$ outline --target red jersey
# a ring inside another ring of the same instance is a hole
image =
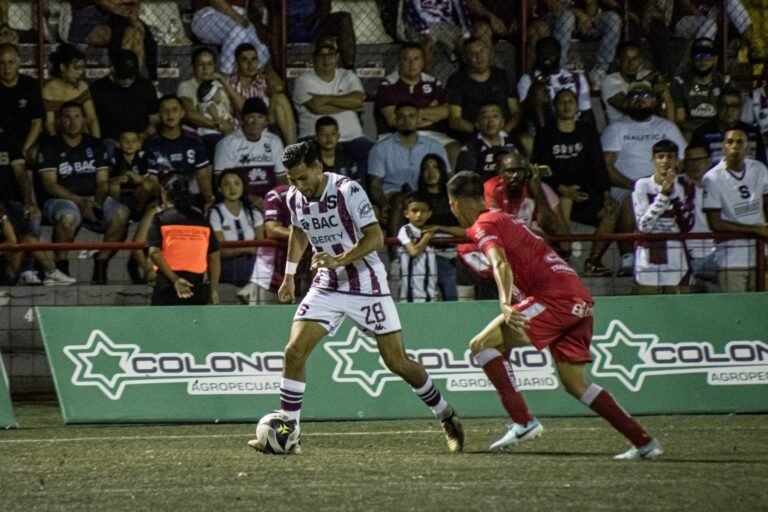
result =
[[[514,276],[514,285],[524,297],[534,296],[543,300],[567,298],[571,300],[577,298],[592,303],[593,299],[575,271],[548,246],[545,241],[531,232],[523,221],[498,210],[490,210],[482,213],[471,227],[467,229],[467,234],[486,256],[492,248],[499,247],[503,249]]]

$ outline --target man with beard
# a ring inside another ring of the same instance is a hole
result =
[[[742,111],[742,100],[740,91],[729,84],[721,93],[717,100],[717,116],[704,124],[694,131],[692,138],[692,144],[707,147],[710,154],[711,165],[718,163],[724,155],[723,146],[725,131],[736,128],[743,130],[747,135],[748,147],[747,157],[768,164],[766,157],[766,150],[762,135],[755,127],[743,122],[739,118]]]
[[[730,82],[730,77],[716,71],[718,57],[714,41],[706,38],[699,38],[694,42],[691,52],[691,65],[689,74],[675,76],[671,85],[671,93],[676,107],[675,120],[686,135],[690,135],[698,127],[715,117],[717,113],[715,105],[725,85]]]
[[[388,235],[395,236],[403,220],[403,200],[405,195],[417,190],[421,163],[425,156],[432,153],[440,156],[447,165],[448,161],[446,153],[442,145],[435,140],[418,133],[418,110],[413,103],[403,102],[396,106],[396,120],[397,132],[377,142],[370,152],[368,164],[370,198],[379,211],[379,215],[388,220]]]
[[[547,37],[539,40],[536,44],[534,65],[530,74],[523,75],[518,82],[518,94],[537,128],[554,121],[554,111],[552,102],[557,92],[563,89],[570,89],[577,97],[581,120],[595,126],[595,121],[591,106],[589,85],[583,74],[570,71],[560,66],[561,48],[557,40],[551,37]]]
[[[649,156],[655,143],[663,139],[671,140],[678,146],[678,158],[682,159],[687,143],[677,126],[670,121],[654,115],[656,103],[651,84],[647,82],[636,82],[630,85],[626,99],[626,116],[608,125],[601,137],[609,179],[612,185],[612,197],[621,204],[616,232],[635,232],[635,225],[630,196],[636,180],[655,174],[655,169]],[[621,267],[618,275],[624,276],[632,275],[634,260],[631,243],[624,242],[619,244],[622,255]]]

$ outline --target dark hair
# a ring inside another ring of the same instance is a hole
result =
[[[193,196],[190,190],[188,179],[183,175],[171,171],[166,173],[161,179],[160,183],[163,189],[174,206],[176,210],[182,213],[190,213],[194,211],[194,201]]]
[[[559,53],[563,50],[559,42],[553,36],[548,36],[538,40],[535,46],[535,53],[539,53],[542,51],[550,49],[555,50]]]
[[[210,54],[216,61],[217,56],[214,50],[206,46],[202,46],[195,49],[192,53],[191,58],[191,62],[193,66],[199,56],[205,53]]]
[[[244,191],[243,196],[246,197],[245,183],[241,175],[237,170],[233,168],[228,168],[230,169],[226,169],[219,174],[216,181],[217,187],[220,187],[222,183],[225,176],[228,175],[234,175],[238,177],[244,186]]]
[[[17,46],[11,43],[1,43],[0,46],[0,54],[10,51],[14,52],[18,57],[19,54],[19,50]],[[0,27],[4,26],[5,24],[4,25],[0,25]]]
[[[282,162],[285,168],[292,168],[297,166],[302,162],[308,166],[312,165],[320,160],[319,147],[315,141],[310,139],[303,142],[288,145],[284,150],[282,154]]]
[[[210,92],[215,86],[214,80],[203,80],[198,86],[196,93],[197,98],[198,102],[204,102],[204,99]]]
[[[411,203],[419,202],[427,204],[430,210],[432,210],[432,206],[430,198],[425,194],[419,191],[417,191],[406,195],[404,199],[403,205],[403,209],[406,209]]]
[[[254,45],[251,43],[246,42],[241,44],[237,46],[234,52],[235,60],[238,60],[241,55],[247,51],[253,51],[258,53]]]
[[[734,84],[728,84],[721,89],[721,90],[719,95],[717,99],[717,107],[720,108],[725,104],[725,97],[728,96],[734,97],[738,97],[741,104],[743,103],[741,92]]]
[[[423,48],[419,43],[411,41],[406,41],[401,44],[399,49],[399,53],[403,53],[404,51],[414,49],[414,50],[418,50],[422,52],[422,54],[424,53],[424,49]]]
[[[465,48],[469,46],[471,44],[478,42],[482,43],[483,45],[487,47],[487,46],[484,40],[476,36],[471,36],[465,40],[463,44]]]
[[[334,117],[328,116],[321,116],[316,120],[315,127],[315,133],[317,133],[321,127],[328,126],[335,126],[338,130],[338,123]]]
[[[670,140],[666,139],[662,139],[654,144],[652,147],[652,154],[663,153],[673,153],[677,156],[679,148],[677,144]]]
[[[183,107],[181,100],[177,95],[173,94],[164,94],[164,95],[160,97],[158,101],[158,105],[162,105],[161,104],[167,101],[175,101],[179,103],[179,105]]]
[[[58,47],[49,57],[51,65],[50,72],[52,76],[59,78],[61,77],[61,65],[70,66],[74,61],[85,60],[85,55],[73,45],[62,43]]]
[[[635,40],[628,40],[620,43],[617,47],[616,54],[615,54],[617,58],[621,58],[628,49],[636,49],[640,50],[641,46],[639,42]]]
[[[59,108],[59,114],[63,113],[64,110],[71,108],[76,108],[80,110],[81,114],[85,115],[85,113],[84,108],[82,104],[75,101],[67,101],[62,104]]]
[[[578,102],[578,97],[576,93],[572,90],[568,88],[564,88],[557,91],[553,98],[552,103],[556,103],[560,96],[565,93],[570,93]]]
[[[479,119],[481,111],[485,108],[491,106],[497,107],[501,113],[502,119],[506,121],[506,112],[504,107],[500,104],[496,102],[490,101],[486,101],[481,104],[477,114],[477,119]]]
[[[426,192],[427,187],[424,175],[426,163],[429,159],[435,160],[440,174],[440,180],[439,184],[440,194],[443,195],[447,194],[447,186],[448,176],[447,165],[444,159],[436,153],[431,153],[424,156],[421,161],[417,187],[417,190]]]
[[[701,142],[698,142],[694,140],[685,148],[685,152],[688,152],[689,150],[696,149],[701,149],[705,151],[708,157],[711,157],[711,151],[709,147],[705,144]]]
[[[483,200],[484,196],[483,180],[480,175],[472,171],[461,171],[456,174],[448,181],[447,188],[448,194],[453,197],[475,198]]]

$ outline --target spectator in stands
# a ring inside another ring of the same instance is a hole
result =
[[[677,20],[674,30],[674,34],[687,39],[704,38],[714,40],[718,34],[719,17],[723,0],[688,0],[675,3]],[[750,45],[754,35],[754,30],[748,13],[741,0],[725,0],[726,10],[729,20]]]
[[[341,67],[351,70],[355,70],[355,56],[356,42],[353,24],[350,13],[342,11],[331,12],[332,0],[294,0],[285,3],[286,11],[286,26],[288,30],[288,41],[292,43],[312,43],[321,39],[333,38],[337,40],[340,53],[340,61]],[[274,0],[263,0],[271,14],[270,19],[274,48],[279,48],[276,36],[282,29],[281,8],[281,2]],[[262,0],[257,0],[256,4],[262,3]]]
[[[744,106],[741,119],[748,124],[755,127],[762,134],[764,142],[768,145],[768,82],[764,82],[753,88],[746,100]]]
[[[601,90],[601,96],[605,106],[607,119],[609,123],[616,121],[624,115],[626,94],[630,84],[636,82],[642,65],[641,47],[637,41],[627,41],[621,43],[617,50],[617,71],[606,76],[603,82]]]
[[[425,65],[423,48],[416,43],[406,42],[400,46],[398,69],[383,79],[379,86],[376,96],[376,114],[380,117],[379,135],[395,131],[396,125],[395,107],[402,101],[410,101],[417,107],[419,118],[418,130],[424,135],[438,140],[445,148],[451,163],[455,162],[459,151],[459,143],[447,136],[449,111],[446,94],[441,82],[431,75],[424,72]]]
[[[244,0],[194,0],[194,14],[191,27],[193,33],[203,44],[212,44],[221,47],[221,71],[225,74],[231,74],[235,67],[235,49],[242,43],[251,43],[257,49],[260,63],[265,64],[270,60],[270,52],[266,45],[260,41],[254,26],[246,15]]]
[[[644,81],[631,84],[626,97],[626,116],[607,126],[601,137],[609,179],[612,185],[612,196],[620,205],[617,232],[635,232],[634,219],[630,196],[636,180],[653,175],[655,171],[652,162],[648,157],[652,152],[653,143],[663,139],[668,139],[675,143],[679,149],[678,158],[682,158],[684,149],[687,144],[681,132],[673,122],[654,115],[656,100],[650,83]],[[634,266],[634,257],[631,245],[621,242],[619,246],[622,254],[621,265],[618,276],[628,276],[632,274]]]
[[[447,193],[447,184],[449,177],[445,161],[438,154],[427,154],[422,161],[417,190],[419,194],[429,202],[431,211],[430,224],[424,230],[434,231],[436,239],[453,236],[463,238],[465,234],[451,211]],[[443,301],[454,301],[458,299],[457,289],[456,264],[457,252],[455,246],[439,246],[435,248],[437,259],[437,284]]]
[[[34,197],[25,161],[16,144],[12,143],[4,132],[0,132],[0,202],[1,216],[5,218],[2,223],[2,236],[5,243],[12,244],[18,241],[25,243],[38,243],[40,234],[40,212]],[[9,277],[8,284],[36,285],[66,285],[76,281],[58,270],[48,253],[44,251],[33,251],[32,256],[45,273],[43,281],[33,267],[33,261],[26,257],[23,251],[10,252],[6,257],[5,277]]]
[[[407,195],[404,201],[404,216],[407,221],[398,231],[397,237],[400,244],[398,248],[399,272],[399,301],[404,302],[432,302],[436,300],[437,284],[437,265],[435,248],[430,245],[435,233],[424,229],[431,216],[431,205],[425,197],[416,192]]]
[[[358,171],[356,162],[338,146],[339,136],[338,124],[334,118],[329,116],[322,116],[317,121],[315,127],[315,140],[319,148],[319,153],[320,161],[323,166],[323,172],[331,172],[346,176],[360,183],[363,187],[367,187],[367,183],[363,183]]]
[[[510,134],[519,124],[519,105],[514,84],[510,83],[506,71],[491,65],[490,48],[479,38],[470,38],[464,44],[465,67],[450,76],[446,85],[449,113],[449,125],[458,141],[463,142],[470,140],[475,131],[475,125],[481,106],[487,103],[496,103],[504,110],[505,123],[503,129]]]
[[[511,39],[514,34],[518,32],[517,21],[520,15],[518,3],[508,0],[463,0],[470,15],[480,19],[487,19],[495,39]]]
[[[6,22],[2,22],[0,25],[0,44],[10,44],[15,46],[18,45],[19,41],[18,33]]]
[[[459,155],[456,167],[456,171],[471,170],[481,175],[485,181],[497,175],[494,159],[495,150],[508,143],[513,145],[524,154],[530,153],[524,148],[520,138],[515,134],[511,135],[502,129],[505,123],[503,110],[495,103],[490,103],[482,106],[479,112],[475,125],[477,129],[477,135],[463,147]]]
[[[694,225],[690,233],[711,232],[703,207],[703,192],[704,188],[703,177],[711,167],[708,149],[693,142],[685,149],[685,159],[683,163],[683,174],[678,178],[686,191],[686,197],[692,197],[694,209]],[[718,292],[717,275],[718,271],[714,241],[710,239],[687,239],[685,243],[691,275],[689,288],[691,292]]]
[[[264,197],[268,191],[279,185],[287,184],[286,172],[281,159],[284,145],[278,136],[267,131],[267,107],[260,98],[249,98],[245,103],[241,113],[242,127],[221,140],[217,146],[214,164],[214,170],[217,176],[229,169],[237,172],[245,185],[247,198],[254,207],[261,210]]]
[[[314,69],[305,72],[296,79],[294,86],[293,101],[298,114],[299,128],[298,139],[313,137],[316,120],[325,114],[333,117],[338,123],[340,135],[340,145],[357,163],[361,175],[366,177],[367,158],[373,144],[364,136],[359,114],[363,107],[365,94],[362,84],[358,76],[351,70],[338,68],[339,52],[335,39],[318,39],[314,49]]]
[[[425,155],[432,153],[440,155],[447,164],[447,156],[442,145],[433,139],[421,135],[418,131],[418,110],[413,104],[403,102],[396,107],[396,115],[398,132],[378,141],[371,150],[368,164],[370,197],[375,206],[379,209],[379,217],[388,228],[387,234],[395,236],[402,222],[403,200],[406,195],[417,190],[421,164]]]
[[[278,304],[277,293],[283,279],[287,255],[286,244],[288,240],[291,218],[286,199],[289,185],[279,185],[267,193],[264,202],[264,223],[266,236],[280,244],[259,247],[256,256],[256,261],[250,283],[237,292],[237,296],[240,302],[252,305],[257,304]],[[304,295],[307,279],[311,280],[308,266],[301,261],[296,275],[297,283],[297,298]]]
[[[608,177],[599,136],[591,126],[577,120],[577,99],[572,90],[562,89],[555,97],[556,122],[537,131],[531,160],[541,165],[548,165],[551,170],[551,176],[542,179],[559,195],[559,206],[565,222],[569,225],[573,221],[596,228],[595,235],[606,235],[614,232],[618,214],[618,203],[611,197]],[[592,246],[584,267],[584,275],[590,277],[610,276],[613,272],[601,262],[608,245],[605,241],[595,241]]]
[[[63,104],[73,101],[81,104],[85,113],[86,126],[85,131],[94,137],[101,138],[101,131],[90,89],[84,78],[84,72],[86,63],[84,54],[76,48],[68,44],[61,44],[50,57],[51,67],[50,73],[54,77],[44,85],[42,91],[42,97],[46,111],[45,128],[48,135],[53,136],[58,132],[57,117]]]
[[[39,82],[33,78],[19,73],[20,61],[18,50],[15,46],[4,42],[0,47],[0,113],[0,128],[7,138],[7,142],[14,148],[21,152],[27,161],[33,161],[33,150],[43,129],[43,119],[45,115]]]
[[[716,164],[724,157],[724,135],[726,131],[736,128],[744,131],[747,135],[748,144],[747,157],[768,164],[766,153],[766,147],[762,135],[755,127],[743,122],[739,118],[742,108],[742,97],[740,91],[732,86],[726,86],[716,100],[717,114],[715,118],[702,125],[694,131],[691,142],[708,148],[712,165]]]
[[[724,241],[717,243],[716,256],[719,269],[718,278],[722,291],[727,292],[750,291],[755,289],[756,282],[755,259],[755,243],[764,243],[768,235],[768,225],[765,212],[768,207],[768,170],[763,163],[746,158],[748,147],[747,135],[743,130],[736,128],[725,132],[724,159],[704,175],[704,201],[703,208],[706,213],[709,226],[713,232],[739,232],[763,237],[757,240],[740,239]]]
[[[536,127],[541,127],[554,121],[554,110],[551,102],[557,92],[562,89],[569,89],[577,95],[581,120],[594,126],[595,121],[591,106],[589,85],[583,74],[567,70],[560,65],[561,55],[560,43],[553,37],[548,37],[537,40],[535,49],[535,60],[530,74],[523,75],[518,82],[517,86],[519,97],[526,107],[529,116]]]
[[[574,36],[583,39],[600,39],[596,64],[589,74],[591,84],[594,89],[599,89],[610,65],[614,60],[616,49],[621,37],[622,20],[616,11],[620,10],[620,4],[612,0],[545,0],[538,3],[540,19],[530,25],[531,32],[547,37],[551,35],[559,44],[561,51],[557,65],[565,69],[569,53],[571,41]],[[537,47],[538,41],[534,40],[529,43]]]
[[[435,46],[439,43],[447,48],[450,60],[457,60],[461,45],[462,38],[468,38],[470,27],[467,13],[462,1],[452,0],[437,2],[430,0],[404,0],[404,35],[406,40],[419,42],[424,49],[425,69],[429,72],[433,72]]]
[[[185,111],[179,98],[172,95],[166,95],[159,99],[159,109],[160,123],[158,127],[158,133],[145,142],[144,148],[149,164],[149,174],[158,180],[168,173],[174,173],[183,174],[189,181],[189,187],[201,207],[211,207],[214,203],[211,170],[211,165],[201,139],[195,134],[182,129],[182,120],[185,116]]]
[[[220,252],[218,240],[203,213],[197,208],[186,177],[178,174],[168,173],[161,179],[161,204],[164,209],[154,217],[147,241],[150,257],[158,269],[158,276],[154,285],[151,305],[202,305],[219,303]]]
[[[677,178],[679,147],[671,140],[663,139],[653,145],[652,161],[655,168],[654,175],[638,179],[633,186],[632,199],[637,228],[640,233],[687,233],[692,229],[695,219],[693,208],[694,197],[686,194],[686,189]],[[633,290],[634,294],[672,294],[687,293],[689,269],[684,241],[675,240],[646,241],[641,239],[636,246],[634,277],[635,285]]]
[[[220,126],[224,124],[235,125],[235,121],[230,108],[230,104],[225,93],[223,91],[223,87],[217,80],[204,80],[199,85],[196,93],[198,102],[197,107],[198,113]],[[214,135],[218,140],[221,134],[215,129],[201,128],[197,130],[198,134],[205,138],[209,134]]]
[[[144,139],[155,133],[155,126],[159,120],[158,111],[157,91],[150,81],[139,74],[139,64],[136,56],[131,50],[120,50],[113,57],[109,75],[95,81],[91,85],[93,100],[102,133],[102,140],[111,154],[120,134],[126,131],[138,133]]]
[[[104,146],[99,140],[85,132],[85,112],[83,106],[76,102],[65,102],[60,109],[61,133],[43,142],[38,155],[38,172],[47,198],[43,207],[44,218],[54,226],[53,242],[72,242],[81,224],[93,231],[104,232],[104,242],[118,242],[124,240],[130,214],[128,208],[109,196],[109,163]],[[95,255],[92,279],[92,284],[106,284],[108,262],[115,251],[102,249]],[[70,274],[66,251],[55,251],[56,267],[66,274]]]
[[[237,67],[235,72],[229,76],[228,80],[233,92],[231,99],[236,112],[241,110],[246,99],[258,97],[262,99],[268,107],[268,119],[270,124],[276,124],[285,145],[294,143],[296,139],[296,123],[292,105],[285,93],[284,82],[275,71],[271,63],[263,64],[258,60],[258,54],[254,46],[249,43],[243,43],[236,48],[235,53]]]
[[[673,55],[671,51],[672,22],[675,4],[675,0],[645,0],[638,5],[630,6],[630,16],[634,15],[638,16],[639,27],[650,47],[654,67],[666,76],[673,76],[676,68],[672,61]]]
[[[157,43],[151,31],[140,18],[141,0],[73,0],[72,5],[72,18],[67,39],[70,44],[77,45],[85,43],[98,47],[107,47],[110,55],[114,55],[121,49],[131,50],[136,56],[152,82],[157,81]]]
[[[718,59],[717,51],[713,39],[700,38],[694,41],[691,53],[691,65],[689,74],[675,76],[672,82],[671,91],[676,108],[675,121],[688,138],[694,130],[715,117],[717,113],[716,106],[717,98],[730,79],[727,75],[723,75],[716,70]]]
[[[240,175],[236,170],[228,170],[221,173],[218,177],[220,194],[223,200],[208,211],[208,217],[211,227],[219,241],[233,241],[256,240],[264,238],[263,216],[260,211],[252,206],[245,195],[245,187]],[[222,248],[220,252],[221,264],[220,282],[231,283],[241,288],[248,283],[253,272],[257,249],[256,247],[234,247],[232,248]]]
[[[110,197],[129,207],[130,213],[130,219],[138,224],[134,234],[134,242],[144,242],[159,200],[159,187],[157,181],[149,177],[149,162],[146,154],[142,149],[142,140],[140,134],[129,129],[120,133],[111,163],[110,176]],[[140,284],[154,281],[156,276],[153,266],[149,264],[143,249],[132,250],[127,267],[129,276],[134,284]]]
[[[201,128],[211,130],[204,138],[206,145],[206,150],[212,157],[217,142],[224,136],[234,131],[236,127],[232,122],[218,122],[201,114],[198,108],[197,90],[202,82],[208,80],[217,80],[216,67],[216,56],[210,48],[201,47],[195,49],[192,54],[193,75],[191,79],[178,83],[177,94],[180,99],[185,113],[184,124],[197,130]],[[224,108],[232,111],[231,98],[236,96],[234,90],[227,80],[218,80],[219,84],[223,87],[227,94],[223,100]]]

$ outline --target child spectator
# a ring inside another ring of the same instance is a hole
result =
[[[231,169],[221,173],[219,177],[219,192],[223,200],[208,211],[208,217],[211,227],[219,241],[256,240],[264,238],[264,222],[262,214],[248,202],[243,181],[236,170]],[[246,285],[250,280],[254,267],[257,249],[256,247],[221,248],[221,271],[220,282],[230,283],[240,287]]]
[[[399,229],[397,238],[401,245],[398,251],[398,256],[400,265],[400,291],[399,300],[406,302],[431,302],[435,300],[437,280],[437,266],[435,249],[429,245],[436,232],[423,230],[432,213],[430,204],[425,197],[416,193],[408,195],[404,202],[404,216],[409,222]]]
[[[219,82],[215,80],[203,80],[197,88],[197,97],[198,101],[197,108],[199,113],[203,116],[213,121],[217,126],[225,123],[234,124],[234,119],[229,110],[228,105],[225,99],[225,94]],[[220,133],[219,130],[199,127],[198,132],[201,136]]]

